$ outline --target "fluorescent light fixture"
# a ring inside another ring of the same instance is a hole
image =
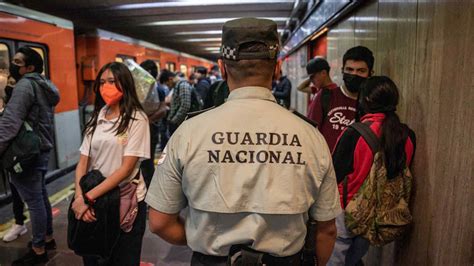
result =
[[[216,42],[221,41],[221,38],[191,38],[189,39],[185,39],[182,41],[189,42]]]
[[[211,30],[207,31],[196,31],[180,32],[176,32],[175,35],[218,35],[222,33],[222,30]]]
[[[192,31],[180,32],[176,32],[175,35],[218,35],[222,34],[222,30],[211,30],[207,31]],[[280,33],[284,32],[284,29],[278,29],[279,34]]]
[[[208,24],[222,24],[230,20],[238,19],[236,18],[212,18],[210,19],[205,19],[175,20],[159,21],[141,24],[143,26],[166,26],[183,25],[187,25]],[[264,19],[269,19],[274,21],[277,22],[282,22],[287,20],[289,18],[283,17],[275,17],[271,18],[266,18]]]
[[[159,2],[149,3],[145,3],[127,4],[115,6],[110,9],[117,10],[145,9],[150,8],[165,8],[193,6],[202,6],[225,5],[238,5],[261,4],[268,4],[289,3],[293,4],[296,0],[229,0],[225,1],[219,0],[208,0],[204,1],[200,0],[187,0],[183,1]]]
[[[208,47],[204,48],[204,50],[209,51],[220,51],[220,47]]]

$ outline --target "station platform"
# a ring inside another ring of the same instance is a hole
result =
[[[69,249],[67,245],[67,213],[70,202],[74,193],[73,188],[73,182],[74,178],[73,172],[57,180],[47,186],[52,206],[54,235],[57,245],[57,249],[48,252],[49,262],[44,265],[62,265],[75,266],[83,265],[82,258]],[[189,265],[192,252],[187,246],[174,246],[167,243],[149,231],[147,222],[147,228],[143,239],[141,261],[141,266],[159,266],[169,265],[174,266]],[[31,223],[27,219],[26,224],[28,231],[26,234],[11,242],[6,243],[0,240],[0,266],[11,265],[12,262],[24,254],[28,251],[27,244],[31,239]],[[10,203],[0,209],[0,239],[8,231],[13,221],[12,207]],[[25,214],[28,214],[26,210]]]

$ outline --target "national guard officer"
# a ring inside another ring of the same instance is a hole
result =
[[[316,233],[316,254],[320,265],[325,265],[332,252],[336,236],[335,218],[340,212],[339,196],[330,152],[324,139],[314,126],[277,104],[271,92],[272,78],[280,74],[280,64],[276,61],[280,46],[276,24],[271,20],[251,18],[243,18],[226,22],[223,28],[220,69],[230,88],[228,100],[220,106],[185,121],[170,139],[158,163],[146,200],[151,207],[149,215],[150,230],[172,244],[187,245],[193,250],[192,265],[300,265],[301,251],[304,244],[308,214],[318,222]],[[186,221],[179,216],[179,211],[189,206]]]

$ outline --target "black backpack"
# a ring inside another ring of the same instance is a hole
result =
[[[33,87],[34,101],[29,112],[30,114],[32,112],[34,107],[37,107],[36,114],[36,118],[32,126],[25,121],[22,125],[16,137],[12,141],[0,159],[1,166],[9,172],[18,174],[22,173],[25,169],[29,169],[35,162],[40,153],[41,141],[40,136],[36,133],[38,130],[38,123],[39,107],[37,97],[37,84],[32,80],[30,80]]]
[[[204,102],[201,96],[193,86],[189,86],[191,87],[191,106],[189,112],[193,112],[202,110],[204,106]]]

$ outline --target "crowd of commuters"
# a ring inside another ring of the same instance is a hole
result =
[[[414,132],[401,122],[396,113],[399,97],[397,86],[389,77],[374,76],[374,56],[368,48],[359,46],[347,50],[342,59],[343,84],[339,86],[332,81],[329,63],[321,56],[308,61],[306,68],[308,77],[297,89],[312,95],[306,116],[290,111],[292,82],[281,72],[281,63],[277,59],[280,46],[276,23],[265,19],[245,18],[227,21],[223,27],[221,58],[210,70],[199,66],[187,79],[184,74],[163,70],[160,74],[154,61],[141,61],[141,67],[157,80],[156,85],[160,103],[154,112],[146,114],[138,99],[132,74],[123,63],[107,63],[100,69],[93,86],[95,94],[94,111],[85,129],[75,176],[75,193],[70,209],[74,219],[85,225],[99,223],[104,196],[114,193],[120,193],[120,228],[107,256],[81,253],[84,265],[139,265],[148,207],[149,225],[151,231],[170,243],[189,246],[193,252],[191,265],[315,265],[360,265],[373,239],[363,234],[357,234],[347,223],[347,217],[353,213],[348,204],[358,204],[360,191],[373,171],[383,169],[382,178],[389,180],[406,177],[415,152],[416,140]],[[28,164],[21,162],[13,169],[2,169],[2,175],[7,176],[11,184],[15,222],[2,240],[9,242],[26,232],[23,201],[28,205],[32,228],[32,239],[29,252],[15,261],[13,265],[33,265],[48,261],[47,251],[56,248],[53,230],[50,205],[44,179],[53,142],[53,108],[59,101],[58,89],[41,75],[43,63],[40,55],[32,49],[23,47],[18,50],[10,67],[11,82],[4,97],[0,97],[0,156],[7,150],[25,128],[31,128],[40,140],[39,152]],[[86,190],[84,183],[98,172],[102,182]],[[122,211],[122,199],[131,199],[131,208]],[[311,240],[313,247],[308,258],[303,250]],[[308,220],[316,221],[314,231],[308,227]],[[155,168],[155,151],[162,152]],[[123,192],[133,184],[132,196]],[[187,207],[186,219],[179,215]]]

